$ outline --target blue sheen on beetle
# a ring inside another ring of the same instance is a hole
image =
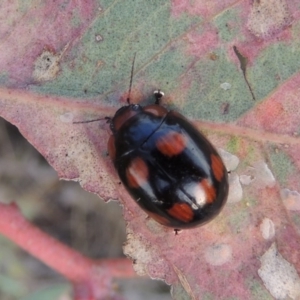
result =
[[[205,224],[217,216],[226,202],[228,193],[228,182],[227,171],[219,155],[216,150],[204,135],[199,132],[185,117],[175,111],[169,111],[158,103],[163,94],[159,91],[155,93],[156,104],[143,107],[136,104],[129,104],[119,109],[110,121],[110,126],[112,133],[108,145],[108,151],[120,178],[130,195],[147,214],[162,225],[178,229],[191,228]]]

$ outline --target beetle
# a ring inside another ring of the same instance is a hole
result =
[[[131,196],[146,213],[160,224],[176,229],[183,229],[192,228],[205,224],[217,216],[226,202],[229,188],[227,171],[221,158],[216,150],[206,137],[196,129],[192,123],[175,110],[168,110],[160,104],[163,94],[160,90],[154,92],[155,104],[144,106],[137,104],[131,104],[128,97],[128,105],[121,107],[109,121],[112,134],[108,142],[108,152],[121,181]],[[129,95],[131,87],[130,83]]]

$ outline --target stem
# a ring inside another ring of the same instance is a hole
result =
[[[132,267],[132,263],[127,259],[120,258],[118,259],[111,259],[93,260],[86,257],[43,232],[24,218],[16,204],[10,204],[8,205],[0,203],[0,233],[5,236],[35,257],[47,265],[55,270],[74,283],[79,287],[85,286],[88,292],[98,296],[95,298],[91,297],[90,299],[100,299],[99,296],[105,290],[111,293],[112,287],[112,280],[117,277],[128,278],[137,276]]]

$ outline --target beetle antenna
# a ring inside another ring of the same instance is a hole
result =
[[[99,121],[104,120],[106,120],[108,124],[110,122],[111,118],[109,117],[105,117],[103,118],[94,119],[85,121],[79,121],[73,122],[73,124],[77,124],[90,123]]]
[[[130,97],[132,85],[133,78],[134,66],[136,56],[136,52],[135,52],[132,65],[131,72],[130,82],[128,94],[127,101],[128,104],[130,104]]]

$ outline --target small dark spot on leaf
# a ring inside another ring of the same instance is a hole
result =
[[[218,57],[215,53],[211,52],[213,53],[209,53],[209,58],[213,61],[217,60],[218,58]]]
[[[223,115],[224,115],[228,114],[230,105],[227,101],[227,103],[223,103],[221,107],[221,111]]]

